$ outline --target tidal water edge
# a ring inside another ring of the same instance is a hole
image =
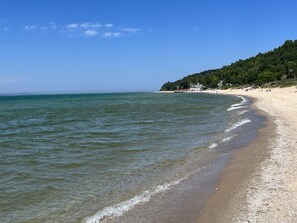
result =
[[[137,207],[149,202],[160,193],[168,193],[188,180],[207,173],[203,169],[210,169],[210,164],[216,163],[218,157],[242,143],[249,142],[255,135],[255,123],[264,122],[248,107],[250,100],[245,98],[230,96],[199,94],[121,93],[117,94],[53,95],[29,96],[0,96],[0,200],[1,222],[101,222],[107,219],[114,221],[122,217],[128,219],[127,213]],[[148,216],[144,222],[149,222]],[[137,214],[133,214],[137,220]]]

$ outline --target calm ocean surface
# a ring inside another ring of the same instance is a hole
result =
[[[233,136],[232,130],[241,125],[248,123],[249,119],[243,117],[246,107],[241,103],[242,99],[238,97],[198,94],[127,93],[123,94],[50,95],[46,96],[0,96],[0,222],[100,222],[106,216],[118,216],[136,204],[147,201],[152,196],[177,184],[197,169],[199,164],[198,159],[208,159],[202,156],[202,151],[215,149],[218,144],[230,140]]]

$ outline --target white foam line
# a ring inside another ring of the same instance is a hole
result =
[[[244,111],[239,111],[238,114],[241,115],[249,111],[247,110],[242,110]]]
[[[231,107],[226,110],[228,111],[235,110],[245,108],[249,106],[240,106],[232,107],[231,105]]]
[[[236,96],[239,97],[242,101],[239,103],[231,105],[231,107],[226,110],[229,111],[239,109],[246,107],[248,107],[243,105],[247,102],[247,99],[241,96]]]
[[[232,130],[236,129],[236,128],[252,121],[249,119],[244,119],[242,120],[238,121],[240,122],[235,123],[229,128],[224,131],[226,132],[230,132]]]
[[[88,217],[83,221],[86,223],[99,223],[103,221],[106,218],[120,217],[121,216],[126,212],[134,207],[139,204],[142,203],[148,202],[151,198],[152,196],[165,191],[171,188],[187,178],[187,176],[178,180],[162,185],[160,185],[156,187],[149,190],[144,191],[143,193],[134,197],[129,200],[124,201],[114,206],[112,206],[106,207],[99,211],[94,215],[90,217]]]
[[[231,140],[231,139],[235,137],[236,136],[229,136],[231,137],[227,137],[223,139],[222,139],[221,143],[227,142]]]
[[[235,104],[231,105],[231,107],[235,107],[242,106],[244,104],[242,102]]]
[[[212,143],[209,147],[209,149],[212,149],[218,146],[218,144],[216,143]]]
[[[242,103],[244,103],[248,101],[245,97],[237,95],[239,96],[236,96],[242,99]]]

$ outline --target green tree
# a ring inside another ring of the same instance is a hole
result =
[[[161,88],[161,90],[176,90],[178,85],[181,89],[185,89],[189,88],[191,83],[195,84],[198,82],[202,84],[207,88],[217,88],[217,85],[221,79],[225,83],[231,84],[236,86],[243,85],[262,85],[269,82],[280,80],[286,75],[287,79],[297,78],[297,41],[288,40],[281,46],[273,50],[266,53],[259,53],[257,56],[251,57],[245,60],[240,60],[228,66],[225,66],[219,69],[208,70],[190,75],[174,82],[166,82]]]

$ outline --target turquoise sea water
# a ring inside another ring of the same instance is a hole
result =
[[[199,168],[197,160],[203,159],[201,151],[214,149],[219,142],[227,141],[233,136],[231,131],[248,120],[240,116],[244,111],[245,107],[238,109],[233,104],[239,103],[243,100],[237,97],[200,94],[127,93],[123,94],[50,95],[36,96],[0,96],[0,222],[84,222],[99,211],[98,223],[101,215],[107,215],[111,210],[105,207],[115,207],[118,203],[125,212],[125,205],[132,209],[131,203],[124,202],[136,197],[145,201],[145,197],[176,183]],[[150,192],[142,196],[144,191]]]

